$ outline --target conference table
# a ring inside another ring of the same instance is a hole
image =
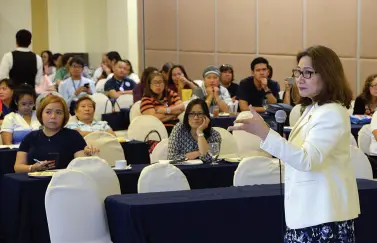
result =
[[[51,179],[49,178],[31,178],[25,173],[4,174],[3,183],[1,205],[1,227],[4,237],[8,242],[23,243],[39,243],[50,242],[46,216],[44,199],[46,190]],[[221,163],[218,165],[212,165],[208,164],[198,165],[177,165],[186,176],[192,189],[227,187],[232,186],[234,173],[239,163]],[[132,170],[128,171],[116,171],[120,184],[122,194],[137,193],[137,185],[138,179],[142,170],[148,164],[138,165],[132,165]]]
[[[111,236],[114,243],[145,243],[149,242],[158,243],[172,242],[187,243],[205,243],[210,242],[223,243],[241,243],[245,242],[268,243],[282,242],[284,218],[282,207],[283,200],[280,194],[279,185],[257,185],[252,186],[220,188],[170,192],[152,193],[133,195],[118,195],[107,197],[105,203]],[[355,220],[356,242],[361,243],[368,243],[377,242],[377,234],[375,234],[375,218],[377,214],[377,181],[357,179],[361,208],[361,215]]]

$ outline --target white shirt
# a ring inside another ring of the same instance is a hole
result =
[[[132,79],[136,84],[140,82],[140,80],[137,74],[136,73],[132,73],[128,76],[127,77],[127,78]]]
[[[9,78],[9,73],[13,66],[13,57],[12,52],[9,52],[4,55],[0,64],[0,80],[7,78]],[[35,83],[36,85],[41,83],[43,74],[43,64],[42,60],[40,56],[36,54],[37,64],[37,73],[35,79]],[[26,48],[16,48],[16,51],[25,52],[30,52],[30,49]]]
[[[91,89],[92,94],[96,93],[96,90],[95,85],[93,81],[84,77],[81,77],[81,80],[75,80],[73,81],[70,76],[70,78],[64,80],[59,86],[59,92],[64,98],[67,103],[68,106],[70,106],[71,101],[77,99],[81,94],[77,96],[75,95],[75,91],[80,87],[85,85],[85,84],[89,83],[90,91]]]
[[[12,133],[13,139],[13,144],[19,144],[27,134],[33,130],[37,130],[40,129],[41,125],[38,120],[36,116],[36,112],[34,110],[32,113],[30,126],[18,112],[12,112],[5,116],[1,127],[1,132],[7,132]]]
[[[102,75],[103,71],[102,67],[98,67],[95,71],[92,78],[93,81],[97,82],[99,77]]]
[[[371,130],[370,137],[371,135],[371,143],[369,148],[370,152],[370,155],[376,156],[377,154],[377,142],[372,132],[377,129],[377,112],[374,112],[370,126]]]

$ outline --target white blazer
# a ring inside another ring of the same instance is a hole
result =
[[[287,226],[291,229],[298,229],[330,222],[344,221],[357,218],[360,212],[357,184],[350,160],[350,148],[349,143],[351,134],[350,122],[347,109],[335,103],[321,105],[315,104],[308,107],[293,128],[288,141],[281,137],[275,131],[271,130],[266,138],[261,144],[262,149],[280,159],[285,163],[285,214]]]

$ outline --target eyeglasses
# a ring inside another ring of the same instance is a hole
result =
[[[377,87],[377,83],[373,85],[370,85],[371,88],[376,89]]]
[[[153,81],[152,80],[151,85],[157,86],[155,85],[160,85],[164,84],[164,81]]]
[[[83,66],[79,65],[71,65],[71,68],[83,68]]]
[[[318,72],[306,70],[302,71],[298,69],[293,69],[292,72],[294,77],[299,78],[301,74],[304,78],[309,79],[311,78],[313,74],[314,74]]]
[[[196,112],[190,112],[189,114],[189,118],[193,118],[198,117],[199,118],[203,118],[204,114],[199,112],[198,113]]]

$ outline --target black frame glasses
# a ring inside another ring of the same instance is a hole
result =
[[[306,70],[302,71],[298,69],[293,69],[292,72],[293,76],[297,78],[299,78],[301,74],[304,78],[309,79],[313,76],[311,75],[318,73],[315,71]]]
[[[196,118],[194,117],[203,118],[204,117],[204,113],[201,113],[191,112],[188,114],[189,118]]]

